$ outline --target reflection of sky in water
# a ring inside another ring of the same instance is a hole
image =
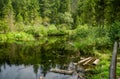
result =
[[[12,65],[11,66],[5,65],[6,66],[1,66],[0,79],[38,79],[38,77],[39,79],[38,74],[35,74],[32,66],[26,66],[22,65],[18,66]],[[40,75],[40,70],[38,72]]]
[[[39,68],[37,74],[34,73],[34,71],[33,66],[27,66],[21,65],[17,66],[13,65],[9,66],[6,64],[1,66],[0,79],[39,79],[40,76],[43,76],[42,72],[41,74],[42,70],[41,68]],[[69,75],[60,74],[56,73],[48,72],[45,77],[45,79],[76,79],[78,78],[74,78],[77,76],[72,76],[72,77]]]
[[[72,76],[68,75],[60,74],[49,72],[48,74],[47,72],[45,79],[77,79],[76,76]]]

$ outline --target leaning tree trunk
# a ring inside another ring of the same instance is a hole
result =
[[[117,40],[114,44],[113,53],[111,62],[110,66],[109,79],[116,79],[116,63],[117,59],[116,61],[117,57],[117,53],[118,47]]]

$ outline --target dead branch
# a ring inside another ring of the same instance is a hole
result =
[[[79,64],[83,63],[88,60],[92,58],[91,57],[87,57],[89,58],[86,58],[78,62],[78,64]]]

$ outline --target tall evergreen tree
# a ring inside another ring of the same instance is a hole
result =
[[[51,7],[50,0],[39,0],[40,5],[41,9],[40,7],[40,12],[42,17],[49,17],[51,13]]]
[[[9,28],[10,31],[14,31],[15,30],[14,23],[14,14],[12,5],[12,1],[11,0],[7,0],[7,1],[6,5],[4,5],[3,10],[4,18],[4,22],[5,20],[8,24]]]
[[[62,13],[66,12],[70,12],[71,10],[71,0],[60,0],[60,6],[59,11]]]

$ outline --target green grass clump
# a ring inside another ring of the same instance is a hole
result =
[[[22,41],[34,41],[35,39],[33,36],[24,32],[9,32],[11,33],[1,34],[0,35],[0,42],[9,42]]]

